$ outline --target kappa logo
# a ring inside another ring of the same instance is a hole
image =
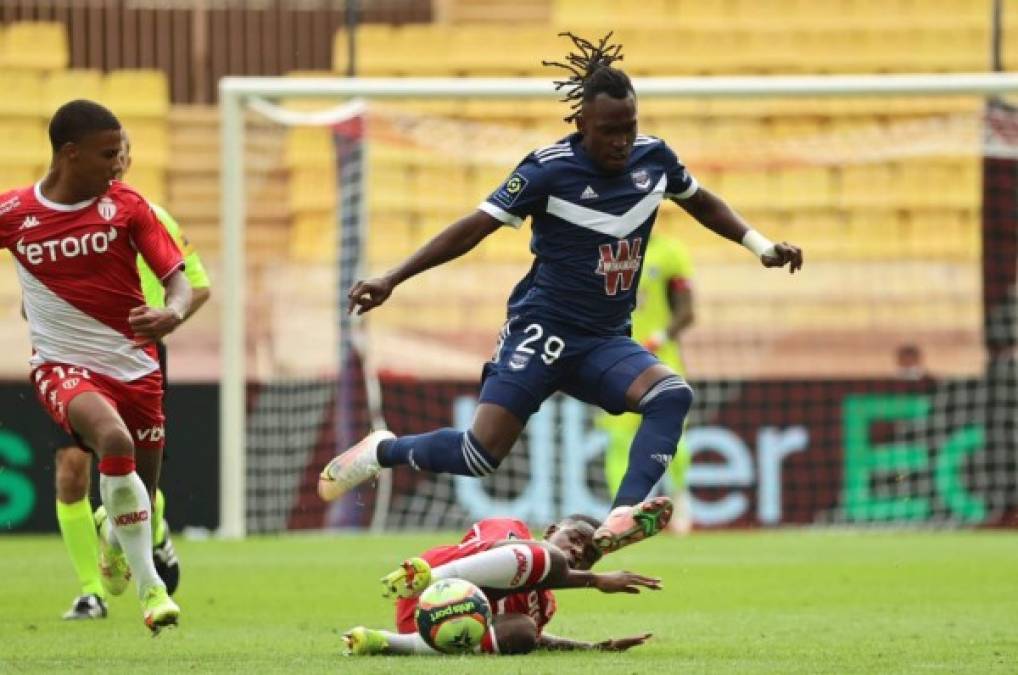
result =
[[[643,169],[639,169],[632,172],[631,177],[636,188],[640,190],[645,191],[649,189],[651,185],[651,179],[649,173]]]
[[[23,230],[33,228],[39,226],[40,222],[35,216],[29,215],[23,220],[19,230]]]
[[[622,239],[617,242],[617,251],[613,249],[612,244],[602,244],[599,248],[599,259],[595,272],[605,277],[605,293],[610,296],[616,295],[619,290],[628,291],[631,287],[642,262],[641,250],[642,246],[642,238],[638,237],[631,240]]]
[[[108,197],[102,197],[99,201],[97,207],[100,216],[107,221],[111,221],[117,213],[117,208],[113,201]]]
[[[597,199],[599,196],[597,192],[588,184],[581,194],[580,199],[583,200],[590,200]]]
[[[164,427],[161,425],[157,425],[146,429],[135,429],[135,435],[138,441],[142,442],[147,441],[155,443],[163,440],[165,433]]]

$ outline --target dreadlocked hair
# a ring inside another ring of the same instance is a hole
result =
[[[612,63],[623,60],[621,44],[608,44],[614,32],[610,32],[595,44],[570,32],[563,32],[558,36],[570,38],[578,51],[569,53],[566,58],[566,62],[542,61],[542,65],[563,68],[571,73],[567,79],[554,81],[556,91],[567,87],[566,95],[561,101],[570,104],[570,114],[563,118],[568,123],[574,122],[579,115],[583,102],[592,100],[599,94],[604,93],[614,98],[624,98],[634,91],[630,79],[626,73],[619,69],[612,67]]]

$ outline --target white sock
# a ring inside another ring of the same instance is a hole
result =
[[[380,631],[385,637],[389,646],[387,653],[403,655],[440,655],[441,653],[431,648],[418,633],[394,633],[382,630]]]
[[[513,544],[494,548],[436,567],[432,571],[432,579],[436,581],[449,578],[457,578],[466,580],[480,587],[496,589],[510,589],[537,584],[547,576],[550,568],[550,558],[547,550],[538,545],[528,544]]]
[[[139,476],[133,472],[120,476],[100,474],[100,494],[109,520],[112,544],[113,538],[123,551],[136,581],[140,598],[151,586],[164,586],[155,569],[152,557],[151,542],[151,506],[148,492]]]

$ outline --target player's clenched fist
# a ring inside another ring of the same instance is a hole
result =
[[[135,344],[141,346],[158,341],[171,332],[182,322],[183,318],[172,310],[167,308],[155,308],[145,305],[141,305],[131,309],[129,313],[128,322],[135,334]]]
[[[357,281],[350,290],[348,294],[349,301],[348,308],[348,313],[362,314],[384,303],[391,294],[395,285],[387,276],[370,279]]]
[[[782,242],[773,245],[772,249],[761,256],[761,260],[765,267],[782,267],[786,264],[789,264],[789,272],[794,273],[802,268],[803,262],[803,256],[801,248],[787,242]]]

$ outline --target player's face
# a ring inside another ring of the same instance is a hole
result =
[[[589,569],[600,557],[593,543],[593,536],[594,530],[588,523],[567,520],[552,526],[546,537],[547,541],[561,550],[565,554],[570,568],[575,569]]]
[[[636,138],[638,125],[636,100],[632,93],[623,100],[601,93],[592,100],[584,103],[581,114],[577,121],[577,128],[583,135],[582,145],[597,166],[604,171],[610,173],[619,173],[624,170]]]
[[[116,176],[116,180],[123,180],[124,176],[129,169],[132,161],[131,156],[131,145],[127,133],[121,130],[122,136],[120,168]]]
[[[120,130],[105,130],[86,135],[80,142],[72,144],[68,154],[69,164],[74,178],[81,187],[82,192],[95,196],[103,194],[107,191],[110,181],[122,173],[122,139]]]

